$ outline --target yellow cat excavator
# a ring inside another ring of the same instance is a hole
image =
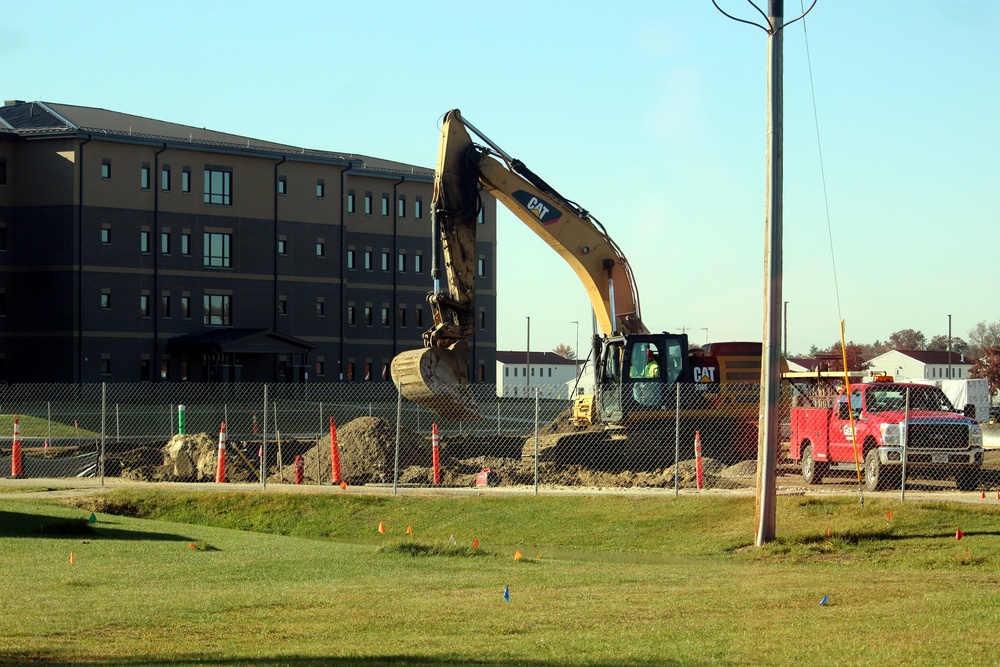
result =
[[[438,256],[432,255],[433,290],[428,296],[434,325],[423,334],[424,348],[400,353],[391,363],[392,380],[407,399],[431,410],[446,420],[471,420],[479,416],[469,383],[467,338],[474,333],[476,234],[480,186],[491,193],[565,260],[581,280],[591,301],[600,333],[593,340],[596,394],[576,397],[570,423],[580,435],[613,429],[620,440],[633,428],[660,427],[675,418],[679,406],[686,433],[700,426],[724,430],[727,440],[740,439],[746,456],[755,456],[761,353],[760,342],[713,343],[691,351],[686,334],[651,333],[641,320],[638,294],[632,271],[622,251],[592,214],[564,197],[466,121],[458,109],[446,113],[441,133],[431,208],[432,235],[440,241],[448,288],[441,289]],[[584,449],[594,449],[594,442],[569,444],[570,437],[552,437],[543,447],[554,458],[578,460]],[[681,392],[674,390],[681,383],[697,391]],[[474,144],[470,131],[484,143]]]

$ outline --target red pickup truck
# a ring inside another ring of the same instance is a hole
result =
[[[790,457],[800,462],[804,480],[809,484],[818,484],[829,470],[855,470],[856,461],[863,465],[865,485],[869,491],[901,487],[904,452],[907,473],[924,473],[934,477],[954,476],[958,490],[975,490],[978,486],[984,453],[981,426],[968,415],[959,412],[940,389],[935,386],[893,382],[889,380],[851,386],[849,401],[842,389],[831,408],[792,407]]]

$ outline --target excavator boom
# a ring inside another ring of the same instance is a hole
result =
[[[624,255],[599,222],[585,210],[558,193],[522,163],[509,156],[463,118],[457,109],[445,115],[438,152],[431,212],[434,242],[441,244],[448,289],[441,290],[436,257],[431,259],[435,288],[428,296],[434,324],[423,336],[424,349],[403,352],[392,360],[391,371],[394,382],[406,398],[434,411],[446,419],[471,419],[478,415],[468,384],[468,355],[466,339],[474,333],[476,218],[480,209],[479,187],[490,192],[567,262],[583,284],[592,303],[599,330],[603,335],[649,333],[640,318],[638,296],[632,271]],[[468,132],[472,131],[486,145],[475,144]]]

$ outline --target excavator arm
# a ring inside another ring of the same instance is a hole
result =
[[[490,192],[567,262],[583,284],[590,298],[600,331],[606,336],[616,333],[649,333],[641,321],[638,296],[632,271],[624,255],[599,222],[586,211],[557,192],[519,161],[510,157],[463,118],[458,110],[449,111],[444,120],[439,147],[431,212],[433,234],[441,244],[448,289],[441,290],[437,256],[432,256],[433,291],[428,295],[434,324],[423,336],[425,349],[404,352],[393,359],[391,369],[394,382],[406,398],[430,409],[446,419],[470,419],[478,416],[468,385],[468,352],[466,339],[474,333],[476,238],[477,217],[480,209],[479,187]],[[484,142],[484,146],[473,142],[470,131]]]

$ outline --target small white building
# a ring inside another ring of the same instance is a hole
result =
[[[945,351],[905,350],[891,350],[869,360],[868,370],[884,373],[900,380],[922,380],[967,379],[974,361],[952,351],[950,357],[950,372],[949,368],[949,353]]]
[[[567,398],[566,383],[576,378],[577,370],[580,364],[577,360],[567,359],[551,352],[534,352],[528,353],[524,351],[497,351],[496,358],[497,396],[510,397],[533,397],[537,388],[540,398]]]

